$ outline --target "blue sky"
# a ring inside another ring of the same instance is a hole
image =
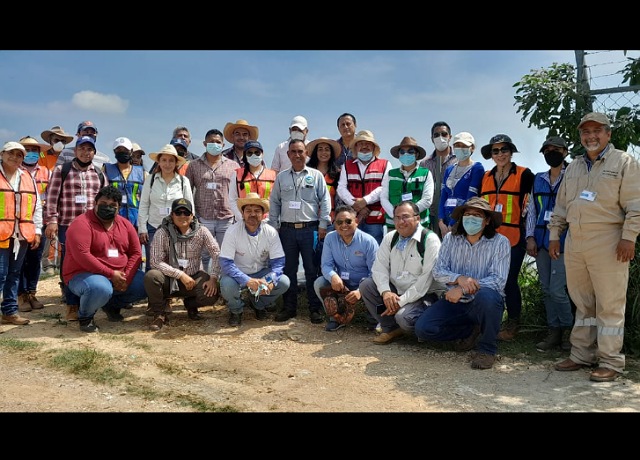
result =
[[[68,134],[74,134],[80,121],[92,120],[98,128],[98,150],[113,158],[112,143],[116,137],[125,136],[140,144],[147,154],[159,150],[169,142],[174,127],[185,124],[190,130],[193,138],[190,150],[199,154],[204,151],[202,141],[207,130],[241,119],[259,127],[259,137],[269,166],[276,145],[288,137],[288,126],[295,115],[304,115],[309,123],[309,138],[339,137],[336,121],[340,114],[348,112],[356,115],[358,128],[372,130],[384,156],[398,165],[388,152],[405,136],[413,136],[429,152],[433,151],[429,130],[434,121],[445,120],[455,133],[468,130],[475,137],[477,149],[472,158],[491,168],[494,162],[482,159],[480,149],[494,134],[507,133],[521,152],[514,154],[514,161],[537,172],[548,169],[539,151],[546,133],[528,125],[515,110],[513,85],[532,70],[551,66],[554,62],[575,64],[574,50],[516,50],[306,51],[298,50],[152,51],[57,51],[18,50],[0,52],[0,141],[7,142],[29,134],[41,141],[40,132],[60,124]]]

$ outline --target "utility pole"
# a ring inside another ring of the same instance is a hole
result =
[[[589,81],[588,69],[585,62],[585,50],[575,50],[577,75],[576,82],[576,108],[578,113],[585,114],[593,111],[592,106],[592,100]]]

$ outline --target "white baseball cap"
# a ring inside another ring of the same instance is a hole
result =
[[[114,141],[112,149],[115,151],[115,149],[119,147],[123,147],[127,149],[128,151],[132,151],[133,149],[133,145],[131,141],[128,138],[124,137],[119,137]]]
[[[298,115],[293,118],[290,125],[290,128],[297,127],[302,130],[306,129],[307,127],[307,121],[305,117]]]

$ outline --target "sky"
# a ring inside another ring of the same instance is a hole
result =
[[[205,151],[203,141],[206,131],[242,119],[259,128],[259,139],[265,151],[265,160],[269,167],[277,144],[287,139],[289,126],[294,115],[302,115],[308,119],[310,141],[319,137],[338,138],[337,117],[344,112],[355,114],[358,130],[371,130],[382,151],[381,157],[392,160],[394,168],[400,163],[388,152],[406,136],[413,136],[430,154],[434,149],[429,130],[435,121],[447,121],[454,133],[468,131],[476,138],[476,150],[471,159],[482,162],[486,170],[494,166],[493,161],[482,159],[480,148],[499,132],[509,135],[519,151],[512,160],[537,172],[549,169],[539,151],[547,133],[529,125],[515,105],[515,84],[532,71],[548,67],[555,63],[576,63],[574,50],[308,50],[115,50],[9,50],[0,51],[0,138],[2,143],[30,135],[42,142],[40,133],[58,124],[73,136],[80,122],[91,119],[98,128],[97,148],[113,160],[113,141],[124,135],[146,150],[145,165],[150,167],[149,153],[158,151],[171,140],[172,130],[179,125],[188,126],[192,136],[191,151],[199,155]],[[588,56],[587,65],[612,56],[596,54]]]

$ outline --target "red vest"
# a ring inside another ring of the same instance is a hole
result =
[[[382,180],[389,160],[376,158],[366,166],[364,177],[360,175],[359,167],[355,160],[351,159],[345,162],[345,168],[347,175],[347,190],[356,198],[361,198],[371,193],[377,188],[382,186]],[[379,201],[368,205],[368,207],[371,211],[369,215],[364,221],[368,224],[385,224],[384,211]]]

